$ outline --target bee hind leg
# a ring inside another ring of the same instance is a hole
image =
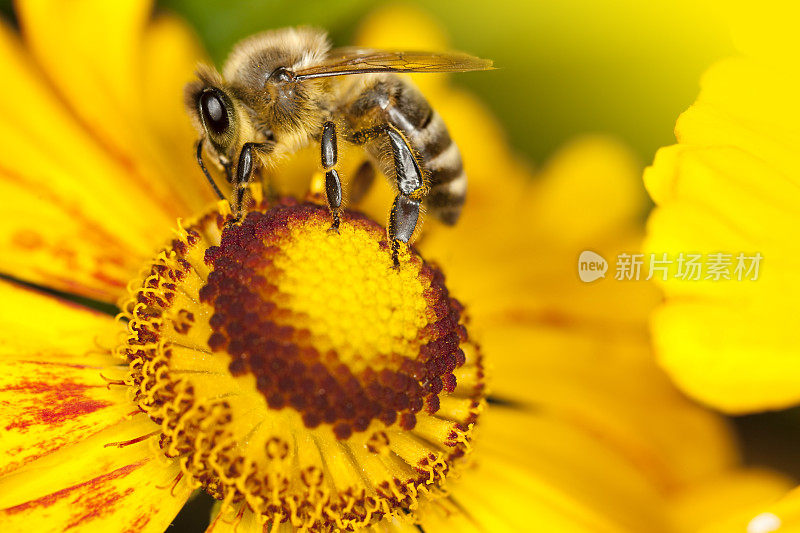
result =
[[[389,218],[388,235],[392,243],[392,256],[395,267],[399,266],[399,257],[400,243],[407,244],[415,231],[419,219],[421,202],[428,193],[429,188],[416,155],[403,133],[393,124],[388,123],[357,132],[352,136],[355,143],[362,144],[384,133],[388,138],[394,164],[395,176],[398,192],[392,206]]]
[[[390,213],[388,235],[392,242],[392,259],[395,267],[399,267],[399,260],[400,242],[407,244],[414,232],[419,218],[420,202],[402,194],[398,194],[395,198]]]

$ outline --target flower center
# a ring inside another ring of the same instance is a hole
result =
[[[235,514],[248,509],[275,525],[284,522],[314,531],[351,530],[413,508],[422,495],[438,496],[445,477],[469,448],[472,428],[483,405],[484,387],[480,354],[468,338],[462,306],[448,294],[442,274],[410,251],[399,268],[394,268],[384,228],[360,214],[345,213],[338,233],[329,233],[330,217],[325,207],[285,200],[273,206],[262,200],[237,224],[221,211],[211,211],[183,229],[169,247],[159,254],[126,305],[130,335],[118,350],[130,363],[129,383],[138,404],[162,429],[160,449]]]

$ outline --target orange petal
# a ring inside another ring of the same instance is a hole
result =
[[[101,373],[112,374],[101,367],[54,361],[0,360],[0,403],[7,406],[0,415],[0,427],[4,431],[0,449],[0,476],[16,470],[23,466],[63,447],[82,440],[120,422],[136,410],[134,405],[126,400],[125,391],[116,386],[113,391],[106,388],[107,382],[101,378]],[[34,360],[37,354],[25,354]]]

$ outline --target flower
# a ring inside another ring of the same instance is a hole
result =
[[[734,26],[744,56],[726,59],[711,67],[703,78],[701,92],[693,106],[679,118],[676,129],[679,144],[661,149],[645,175],[645,183],[657,206],[649,220],[646,250],[656,253],[727,253],[732,281],[683,281],[672,279],[662,284],[667,300],[654,316],[653,331],[659,360],[680,387],[695,398],[724,411],[738,413],[795,406],[800,399],[797,330],[792,326],[793,301],[800,292],[796,271],[796,246],[792,229],[796,224],[800,198],[797,187],[800,170],[794,148],[798,140],[797,119],[800,109],[794,95],[800,84],[797,72],[782,61],[798,53],[798,41],[784,25],[798,21],[794,7],[769,3],[744,10],[727,9],[739,22]],[[763,258],[756,279],[738,280],[734,272],[737,254]]]
[[[716,408],[736,414],[795,406],[800,398],[797,338],[792,303],[800,292],[796,275],[797,249],[792,229],[798,221],[800,169],[795,148],[800,138],[797,125],[800,109],[795,95],[800,88],[800,77],[792,65],[800,51],[800,43],[794,29],[800,18],[796,4],[770,1],[758,4],[725,6],[741,55],[714,64],[703,77],[701,91],[695,103],[678,120],[676,131],[679,144],[661,149],[645,175],[645,183],[657,207],[649,219],[646,249],[656,252],[749,252],[764,257],[756,280],[739,282],[707,281],[662,283],[666,301],[654,316],[653,325],[656,349],[660,362],[682,389],[692,396]],[[796,530],[800,524],[800,503],[797,489],[768,505],[745,509],[726,520],[718,520],[704,532],[745,531],[756,533]]]
[[[568,148],[544,169],[537,184],[504,145],[501,130],[469,94],[453,89],[442,76],[423,82],[462,148],[472,181],[464,222],[452,231],[428,221],[419,249],[393,270],[383,230],[372,220],[385,216],[387,188],[379,185],[363,201],[364,215],[348,211],[338,235],[328,234],[325,209],[292,199],[268,200],[255,184],[249,213],[240,224],[228,224],[226,203],[215,203],[191,157],[192,133],[180,108],[180,91],[200,53],[180,21],[165,15],[150,22],[148,3],[19,3],[23,44],[7,27],[0,33],[5,85],[0,135],[9,149],[0,163],[0,184],[7,209],[0,227],[0,319],[0,427],[0,513],[7,530],[164,530],[196,487],[222,500],[209,530],[294,530],[366,529],[399,531],[547,529],[565,531],[685,531],[705,522],[724,505],[765,502],[786,486],[779,477],[739,469],[734,446],[722,420],[682,399],[649,362],[642,322],[653,295],[621,295],[602,285],[584,288],[571,275],[575,247],[588,241],[614,251],[619,234],[637,242],[634,168],[624,150],[608,140],[588,139]],[[269,183],[287,190],[311,182],[311,151],[286,161]],[[121,320],[50,293],[54,290],[104,303],[121,302]],[[483,355],[495,363],[494,394],[484,408]],[[379,11],[365,27],[396,20],[409,12]]]

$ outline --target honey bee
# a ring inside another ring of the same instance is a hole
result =
[[[331,230],[338,230],[343,193],[338,168],[338,140],[362,146],[379,169],[396,184],[396,195],[389,214],[388,235],[392,243],[393,259],[397,266],[399,243],[408,243],[418,225],[421,203],[435,217],[447,224],[456,224],[465,200],[467,180],[459,151],[440,116],[412,84],[397,73],[452,72],[492,69],[491,61],[456,52],[444,53],[378,50],[352,47],[332,49],[324,32],[309,28],[289,28],[257,34],[236,45],[221,72],[202,64],[197,71],[198,79],[186,85],[185,102],[200,137],[196,146],[196,160],[220,199],[226,199],[202,162],[204,148],[233,187],[229,200],[235,215],[241,216],[246,189],[257,163],[269,168],[281,158],[313,142],[320,145],[320,164],[325,173],[325,190],[332,219]]]

